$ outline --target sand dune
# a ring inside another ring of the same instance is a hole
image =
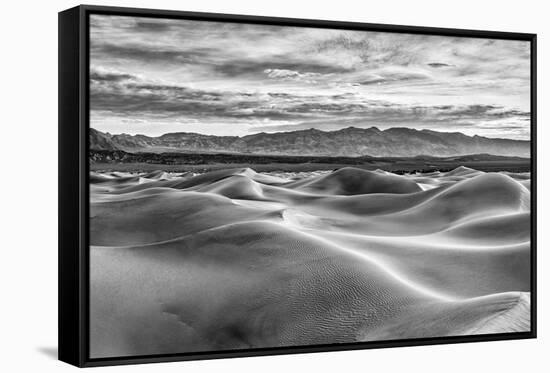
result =
[[[371,171],[349,167],[345,167],[337,170],[327,175],[322,175],[309,179],[307,178],[287,185],[288,188],[294,188],[326,194],[335,195],[351,195],[377,193],[387,193],[396,194],[413,193],[422,190],[415,182],[402,176]]]
[[[530,327],[530,179],[528,174],[488,173],[461,167],[452,171],[399,176],[386,172],[344,168],[330,173],[294,174],[261,174],[247,168],[221,170],[200,175],[157,172],[145,174],[91,173],[90,243],[91,247],[90,356],[99,357],[286,346],[456,335],[528,331]]]

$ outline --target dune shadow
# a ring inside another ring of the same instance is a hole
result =
[[[53,359],[57,360],[58,358],[58,347],[56,346],[50,346],[46,347],[39,347],[38,346],[37,351],[50,358]]]

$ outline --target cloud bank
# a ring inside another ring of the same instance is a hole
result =
[[[458,131],[471,135],[520,139],[529,139],[530,111],[530,51],[528,42],[386,33],[191,21],[94,15],[90,19],[90,50],[91,126],[105,132],[156,135],[168,132],[196,132],[220,135],[242,135],[264,131],[273,132],[312,128],[335,130],[350,126],[387,128],[396,126],[443,131]]]

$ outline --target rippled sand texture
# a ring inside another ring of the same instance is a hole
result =
[[[174,353],[234,349],[525,331],[530,330],[530,174],[487,173],[460,167],[450,172],[400,176],[380,171],[345,168],[329,173],[315,173],[297,180],[285,176],[260,174],[250,169],[223,170],[200,175],[187,174],[175,176],[159,172],[136,176],[115,173],[91,175],[90,259],[91,263],[90,351],[92,357]]]

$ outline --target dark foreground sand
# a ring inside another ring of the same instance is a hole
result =
[[[460,167],[451,172],[398,176],[385,172],[345,168],[329,173],[317,173],[295,180],[284,174],[274,175],[259,174],[250,169],[221,170],[201,175],[171,175],[161,172],[140,175],[91,173],[90,270],[90,350],[92,358],[128,355],[159,354],[219,350],[522,331],[530,330],[530,179],[528,174],[487,173]]]

